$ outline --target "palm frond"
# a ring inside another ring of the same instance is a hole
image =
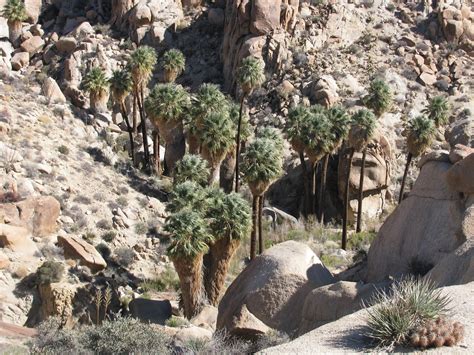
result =
[[[162,65],[165,70],[168,70],[173,71],[178,75],[182,73],[185,69],[185,66],[186,60],[184,55],[180,50],[176,49],[171,49],[167,51],[163,54],[162,61]]]
[[[181,183],[174,186],[171,192],[169,197],[169,201],[166,208],[168,212],[175,213],[187,208],[194,210],[202,210],[202,204],[205,199],[205,190],[199,185],[195,182],[191,181],[186,181]]]
[[[132,82],[131,73],[126,69],[117,70],[113,71],[111,78],[109,80],[110,87],[112,94],[113,98],[118,102],[123,102],[127,95],[132,91],[132,87],[133,83]]]
[[[191,181],[196,183],[202,186],[206,185],[208,181],[210,172],[207,161],[198,155],[186,154],[181,160],[177,162],[174,171],[174,184],[177,185],[183,183],[187,181]]]
[[[432,98],[426,108],[422,112],[428,116],[428,117],[434,121],[436,127],[446,126],[449,123],[450,107],[449,103],[445,98],[441,96],[436,97]]]
[[[153,120],[174,121],[181,120],[189,106],[190,102],[189,93],[180,85],[169,83],[167,84],[159,84],[154,87],[145,101],[145,108],[151,119]]]
[[[280,151],[273,142],[265,138],[257,138],[248,146],[242,156],[242,162],[241,169],[244,176],[244,180],[250,183],[265,182],[270,182],[279,177],[283,171],[283,159]]]
[[[361,109],[355,113],[352,117],[352,126],[349,133],[349,138],[348,140],[350,145],[357,150],[361,150],[364,146],[365,147],[375,132],[377,120],[374,114],[370,111],[366,109]]]
[[[106,76],[105,72],[99,67],[94,67],[88,72],[87,72],[82,81],[82,87],[87,91],[93,93],[97,93],[105,91],[109,88],[109,81]]]
[[[152,75],[155,66],[157,62],[157,58],[156,53],[154,49],[148,46],[140,46],[132,53],[129,59],[128,65],[130,70],[132,74],[132,78],[135,85],[140,85],[149,81]]]
[[[254,57],[248,57],[243,60],[241,65],[238,70],[237,75],[237,81],[240,86],[245,93],[248,94],[253,90],[261,85],[265,80],[264,70],[263,65],[261,61]]]
[[[218,153],[227,151],[233,147],[235,143],[236,129],[234,123],[231,119],[228,111],[214,111],[208,113],[203,117],[201,125],[198,128],[198,138],[202,145],[211,153]]]
[[[282,154],[284,146],[284,141],[280,131],[277,128],[269,126],[264,126],[257,130],[256,135],[257,138],[267,139],[273,142],[276,148],[279,150],[280,154]]]
[[[20,0],[7,0],[7,1],[3,8],[1,13],[3,17],[4,17],[10,22],[21,22],[26,20],[28,16],[27,17],[26,9],[24,3]]]
[[[365,105],[371,109],[379,116],[385,112],[391,107],[392,103],[392,94],[390,88],[386,82],[380,79],[374,79],[371,83],[368,91],[368,95],[364,99]]]

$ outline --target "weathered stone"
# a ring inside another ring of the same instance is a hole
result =
[[[29,64],[29,54],[26,52],[18,52],[12,57],[11,61],[11,65],[13,70],[19,70],[25,67]]]
[[[64,254],[65,258],[72,259],[74,260],[79,259],[82,264],[90,268],[94,272],[104,269],[107,265],[105,261],[95,248],[84,240],[80,238],[72,236],[58,236],[58,243],[64,250]]]
[[[422,84],[426,86],[430,86],[436,83],[436,76],[427,72],[422,72],[419,77],[419,79]]]
[[[450,151],[449,156],[450,161],[454,164],[470,155],[474,153],[474,148],[468,147],[464,145],[460,144],[456,144],[452,150]]]
[[[76,288],[72,284],[59,282],[55,283],[39,285],[38,289],[41,301],[40,314],[40,322],[52,316],[59,317],[62,324],[66,326],[72,326],[73,322],[73,300],[76,293]]]
[[[29,231],[25,228],[0,223],[0,247],[7,248],[15,252],[24,254],[33,255],[37,250],[35,243],[31,240],[31,236]]]
[[[196,326],[210,329],[211,330],[215,330],[216,326],[218,312],[217,308],[209,305],[207,305],[202,309],[200,313],[191,319],[191,323]]]
[[[455,191],[461,192],[465,194],[474,194],[474,153],[471,153],[470,155],[455,164],[448,170],[446,174],[446,178],[447,182],[451,189]]]
[[[277,28],[280,24],[281,0],[255,0],[251,2],[252,9],[250,14],[251,16],[250,32],[256,35],[263,35],[270,34],[273,29]]]
[[[83,22],[72,31],[70,35],[76,38],[89,35],[92,34],[96,33],[90,23],[86,21],[87,22]]]
[[[56,82],[53,78],[47,77],[49,78],[46,78],[43,84],[42,89],[43,95],[47,97],[49,102],[58,103],[65,103],[66,99],[64,95]]]
[[[142,26],[150,24],[152,21],[152,13],[149,7],[142,3],[139,3],[138,5],[133,8],[130,15],[129,20],[135,27],[142,27]]]
[[[77,40],[73,37],[61,37],[55,44],[57,49],[59,53],[68,54],[72,53],[76,48],[77,46]]]
[[[449,126],[445,133],[445,138],[449,143],[452,148],[457,144],[461,144],[469,147],[474,148],[474,121],[472,117],[460,117],[454,122]]]
[[[43,47],[45,43],[43,39],[39,36],[34,36],[26,40],[21,43],[20,48],[24,51],[29,53],[30,57],[39,52]]]

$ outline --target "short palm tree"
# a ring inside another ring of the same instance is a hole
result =
[[[91,107],[94,112],[102,112],[106,111],[107,107],[108,96],[108,92],[110,84],[108,80],[104,71],[99,67],[94,67],[86,73],[83,79],[82,84],[83,88],[89,93],[90,97],[90,103]]]
[[[202,186],[193,181],[186,181],[181,183],[174,186],[170,194],[166,210],[171,213],[176,213],[184,209],[188,208],[192,210],[200,211],[202,208],[203,202],[206,198],[206,191],[202,187]]]
[[[447,125],[449,123],[450,107],[448,102],[445,98],[441,96],[437,96],[432,98],[426,108],[421,112],[429,118],[433,120],[437,128]]]
[[[203,283],[202,274],[203,256],[209,250],[208,245],[212,240],[207,227],[208,223],[200,214],[189,209],[183,209],[167,218],[164,229],[170,236],[171,242],[167,250],[168,255],[172,261],[174,265],[180,280],[180,286],[184,311],[184,316],[189,319],[196,315],[200,311],[205,299],[203,292]]]
[[[363,202],[363,192],[365,169],[365,164],[367,152],[367,147],[375,132],[377,121],[375,115],[370,111],[366,109],[361,109],[354,114],[352,120],[354,121],[350,131],[348,140],[352,148],[356,151],[361,151],[362,153],[358,197],[358,210],[356,228],[357,233],[361,231],[361,225]],[[346,180],[346,185],[345,198],[346,198],[345,202],[348,203],[349,195],[349,180]]]
[[[26,9],[24,3],[20,0],[7,0],[7,1],[3,8],[1,13],[3,17],[7,19],[9,30],[9,38],[13,45],[16,46],[21,35],[22,26],[22,22],[26,20],[27,16]]]
[[[186,90],[180,85],[169,83],[171,84],[159,84],[155,86],[145,101],[145,109],[151,121],[156,128],[156,132],[163,138],[167,146],[171,145],[177,136],[182,136],[183,132],[183,118],[190,104],[190,97]],[[176,157],[171,154],[166,154],[171,151],[167,149],[165,155],[165,159],[168,170],[173,171],[176,160],[182,157]],[[155,158],[155,166],[159,168],[159,152]],[[159,141],[155,144],[159,147]]]
[[[252,227],[250,258],[255,258],[257,250],[257,238],[259,222],[261,218],[259,202],[263,195],[272,183],[282,174],[283,160],[280,148],[274,144],[274,142],[265,138],[257,138],[251,143],[250,143],[242,157],[242,170],[244,179],[249,185],[253,198],[252,211],[253,229]],[[258,234],[259,246],[259,251],[262,252],[264,247],[263,240],[263,236]]]
[[[242,118],[245,99],[258,87],[264,82],[265,78],[263,65],[261,61],[254,57],[248,57],[243,60],[237,72],[237,82],[242,92],[242,94],[240,103],[239,118],[237,126],[237,132],[235,140],[236,154],[235,191],[238,192],[239,188],[240,171],[239,167],[240,161],[241,135]]]
[[[366,106],[374,111],[376,115],[380,117],[383,113],[389,110],[392,104],[392,94],[390,88],[386,82],[380,79],[374,79],[370,84],[367,96],[363,100]]]
[[[399,198],[399,202],[400,204],[403,198],[405,184],[410,165],[413,157],[417,157],[423,154],[432,143],[436,130],[435,122],[425,116],[419,116],[408,122],[407,126],[404,133],[407,138],[407,148],[408,150],[406,166],[402,180]]]
[[[184,54],[178,49],[170,49],[163,54],[162,61],[162,66],[164,70],[164,80],[169,83],[174,82],[177,78],[185,69],[185,64],[186,62]]]
[[[135,155],[134,148],[133,129],[129,120],[125,104],[125,100],[132,90],[133,86],[132,80],[130,72],[126,69],[122,69],[113,71],[111,78],[109,80],[111,93],[113,99],[119,107],[122,115],[126,124],[129,135],[130,145],[132,161],[135,166]]]
[[[221,190],[213,189],[208,200],[209,206],[207,210],[206,216],[210,223],[209,228],[215,242],[210,245],[210,265],[207,265],[208,269],[205,281],[205,288],[210,304],[216,306],[223,288],[231,259],[243,239],[249,235],[251,227],[251,212],[249,204],[240,194],[234,193],[226,194]]]
[[[196,183],[202,186],[204,186],[208,183],[209,179],[210,172],[207,161],[200,156],[191,154],[186,154],[181,160],[177,162],[174,171],[174,177],[173,184],[177,185],[187,181],[191,181]]]

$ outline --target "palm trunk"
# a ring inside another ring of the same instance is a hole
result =
[[[14,48],[18,47],[20,41],[19,40],[21,35],[22,29],[22,22],[20,21],[8,21],[9,35],[9,39],[12,44]]]
[[[352,163],[352,162],[355,151],[353,148],[350,148],[350,152],[348,164],[347,174],[345,183],[344,198],[343,222],[342,241],[342,246],[341,246],[343,250],[346,250],[347,246],[347,225],[348,219],[349,197],[349,185]]]
[[[189,154],[199,154],[200,146],[200,144],[198,139],[195,135],[189,134],[188,137],[188,146]]]
[[[362,232],[361,231],[362,214],[363,208],[363,199],[364,185],[365,165],[367,152],[367,148],[363,149],[361,165],[360,174],[360,178],[358,196],[358,207],[357,214],[356,233]]]
[[[326,154],[323,161],[322,171],[321,176],[321,180],[320,193],[318,207],[318,220],[319,218],[320,223],[324,223],[324,208],[323,210],[326,191],[327,171],[328,170],[329,154]]]
[[[263,230],[262,225],[262,219],[264,200],[264,194],[263,194],[259,197],[259,201],[258,208],[259,206],[258,213],[258,230],[259,250],[258,254],[262,254],[264,250]]]
[[[161,175],[160,156],[160,136],[158,130],[154,129],[152,133],[153,140],[153,144],[154,164],[154,168],[155,174],[159,176]]]
[[[309,212],[310,212],[310,189],[307,168],[303,152],[299,152],[300,163],[301,165],[303,178],[304,192],[304,209],[303,214],[306,218],[307,217]]]
[[[220,187],[227,193],[233,192],[234,176],[235,166],[236,162],[235,155],[235,150],[231,150],[227,155],[224,160],[221,164],[220,173]]]
[[[245,97],[243,94],[241,100],[240,104],[239,117],[237,129],[236,144],[236,158],[235,179],[235,192],[239,192],[239,181],[240,177],[239,176],[240,172],[239,168],[240,158],[241,134],[242,116]]]
[[[132,115],[133,125],[133,134],[136,135],[138,130],[138,119],[137,98],[136,91],[135,94],[133,96],[133,111]]]
[[[225,282],[231,259],[240,244],[239,240],[232,239],[229,237],[225,237],[217,240],[210,248],[211,263],[208,267],[208,272],[206,276],[205,285],[206,293],[210,304],[214,306],[218,305],[221,293]]]
[[[404,173],[402,180],[399,198],[399,204],[402,202],[403,198],[404,191],[406,180],[406,179],[409,169],[413,156],[411,153],[408,153],[407,158],[406,165]]]
[[[129,134],[130,144],[131,153],[133,166],[135,166],[135,155],[134,146],[133,133],[133,129],[130,124],[126,110],[125,104],[121,103],[120,105],[121,113],[126,124],[128,133]]]
[[[313,163],[311,170],[311,213],[312,215],[316,214],[318,201],[317,200],[317,170],[319,161]]]
[[[142,136],[144,151],[144,155],[145,163],[144,161],[145,170],[151,171],[150,170],[150,159],[148,147],[148,141],[145,115],[143,107],[143,88],[141,88],[139,92],[137,89],[137,93],[138,101],[137,99],[139,113],[140,113],[141,124]]]
[[[184,310],[183,311],[185,317],[190,319],[198,313],[201,309],[203,304],[202,286],[202,269],[203,255],[199,255],[192,259],[179,257],[172,258],[172,260],[180,281],[180,287]]]
[[[257,239],[258,229],[258,218],[259,200],[259,196],[253,196],[252,211],[252,229],[250,245],[250,259],[253,260],[256,256]]]

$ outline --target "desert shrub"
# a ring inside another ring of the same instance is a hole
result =
[[[274,330],[272,330],[260,337],[259,337],[252,350],[252,352],[258,352],[268,348],[282,344],[287,342],[290,340],[288,335],[285,333],[280,331]]]
[[[117,235],[115,231],[108,231],[102,235],[102,239],[106,242],[110,243],[114,241]]]
[[[125,196],[121,196],[117,198],[116,202],[119,206],[123,208],[128,206],[128,200]]]
[[[179,279],[177,274],[174,268],[168,266],[159,276],[158,278],[154,279],[146,280],[140,284],[140,286],[144,292],[155,291],[159,292],[168,291],[175,291],[179,289]]]
[[[63,328],[63,325],[58,317],[50,317],[41,323],[37,328],[38,335],[28,344],[31,354],[49,354],[53,355],[58,354],[58,355],[68,353],[84,353],[78,334],[75,331]]]
[[[113,228],[112,223],[108,220],[104,219],[101,219],[96,223],[96,227],[100,229],[109,230]]]
[[[100,243],[95,247],[96,249],[103,258],[107,260],[110,256],[111,255],[111,251],[109,247],[104,243]]]
[[[169,327],[173,327],[177,328],[180,327],[184,327],[190,325],[189,321],[185,318],[181,317],[171,316],[171,318],[167,319],[165,323],[165,325]]]
[[[148,227],[146,223],[143,223],[142,222],[135,224],[135,225],[134,229],[136,234],[143,235],[145,235],[148,231]]]
[[[60,281],[64,273],[65,269],[63,264],[59,262],[51,261],[46,261],[36,270],[37,283],[41,285],[46,284],[54,283]]]
[[[324,254],[320,256],[320,258],[321,262],[328,268],[332,269],[333,268],[337,268],[343,266],[347,264],[347,261],[342,257],[336,255]]]
[[[93,243],[94,239],[96,238],[96,234],[90,231],[88,231],[82,235],[82,239],[86,240],[89,243]]]
[[[375,232],[367,231],[361,231],[363,232],[356,233],[350,236],[348,240],[348,248],[352,250],[358,250],[366,248],[371,244],[374,239],[376,235],[376,233]]]
[[[127,266],[131,265],[135,258],[135,252],[131,249],[127,247],[121,247],[115,250],[115,259],[120,265],[124,267],[129,267]]]
[[[434,284],[425,279],[420,279],[408,278],[394,284],[391,291],[378,291],[371,301],[373,307],[367,309],[368,313],[368,336],[374,340],[379,346],[383,346],[392,347],[396,345],[407,343],[410,335],[414,330],[430,321],[435,320],[448,314],[449,297],[442,295],[440,290],[435,288]]]
[[[58,152],[64,155],[68,155],[69,153],[70,152],[68,147],[64,145],[62,145],[57,148]]]

